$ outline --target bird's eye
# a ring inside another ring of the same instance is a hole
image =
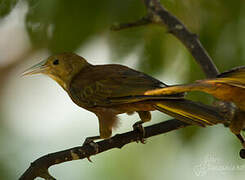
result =
[[[53,62],[53,65],[58,65],[59,64],[59,60],[57,59],[56,58]]]

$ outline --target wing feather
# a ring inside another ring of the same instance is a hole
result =
[[[85,103],[90,106],[106,106],[118,104],[123,103],[128,103],[146,100],[153,99],[175,99],[182,98],[184,94],[178,94],[169,96],[144,96],[144,92],[148,90],[157,89],[167,87],[167,85],[156,79],[143,73],[137,71],[121,65],[100,65],[98,66],[93,66],[81,72],[74,77],[71,84],[71,91],[73,94],[75,96]]]

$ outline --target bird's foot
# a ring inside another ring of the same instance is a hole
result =
[[[135,131],[137,131],[139,134],[139,138],[136,142],[138,143],[139,141],[143,144],[147,143],[146,142],[145,138],[144,140],[145,134],[145,130],[143,126],[142,125],[143,122],[141,121],[137,122],[133,125],[134,132]]]
[[[239,154],[242,159],[245,159],[245,142],[242,143],[243,148],[241,149]]]
[[[99,136],[95,136],[93,137],[87,137],[84,142],[83,145],[84,147],[84,145],[88,145],[94,149],[95,154],[97,154],[99,151],[99,147],[97,143],[93,141],[100,138]],[[89,162],[92,162],[92,159],[91,161],[90,156],[87,157],[87,158]]]
[[[240,134],[235,135],[237,136],[237,137],[240,141],[243,147],[244,148],[240,150],[240,154],[239,152],[241,158],[244,159],[245,159],[245,141],[242,135]]]
[[[241,149],[239,155],[240,153],[240,157],[243,159],[245,159],[245,149]]]

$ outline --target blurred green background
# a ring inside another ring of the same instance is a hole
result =
[[[126,22],[135,20],[145,15],[145,9],[141,0],[103,0],[99,1],[85,0],[0,0],[0,141],[1,145],[0,158],[0,179],[15,180],[28,168],[30,162],[45,154],[81,145],[86,136],[98,135],[98,124],[96,118],[93,114],[74,105],[65,92],[52,80],[44,76],[21,77],[21,72],[33,64],[48,57],[52,54],[70,51],[75,52],[84,57],[92,64],[117,63],[126,65],[149,74],[168,84],[185,83],[200,79],[205,77],[199,67],[182,44],[171,35],[164,28],[152,25],[113,32],[109,30],[111,25],[116,22]],[[233,179],[240,180],[245,178],[245,160],[240,159],[238,153],[241,147],[237,139],[226,129],[221,125],[205,128],[190,127],[148,139],[145,145],[134,143],[126,146],[121,150],[115,149],[92,157],[94,163],[90,163],[86,160],[70,162],[51,167],[50,172],[58,179],[84,179],[117,180],[132,179],[136,180],[185,179],[217,179],[228,180]],[[223,71],[239,65],[244,65],[245,57],[245,2],[240,0],[198,0],[161,0],[162,4],[186,24],[189,29],[199,35],[201,41],[213,59],[219,70]],[[121,125],[114,133],[129,131],[133,123],[139,118],[135,116],[120,115]],[[199,93],[191,93],[188,97],[194,100],[208,103],[212,102],[212,97]],[[152,122],[147,125],[171,118],[161,113],[154,112]]]

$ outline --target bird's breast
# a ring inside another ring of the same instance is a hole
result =
[[[73,102],[79,106],[86,109],[94,106],[95,104],[95,103],[88,99],[83,96],[83,94],[79,91],[73,88],[70,88],[68,91],[68,93]]]

